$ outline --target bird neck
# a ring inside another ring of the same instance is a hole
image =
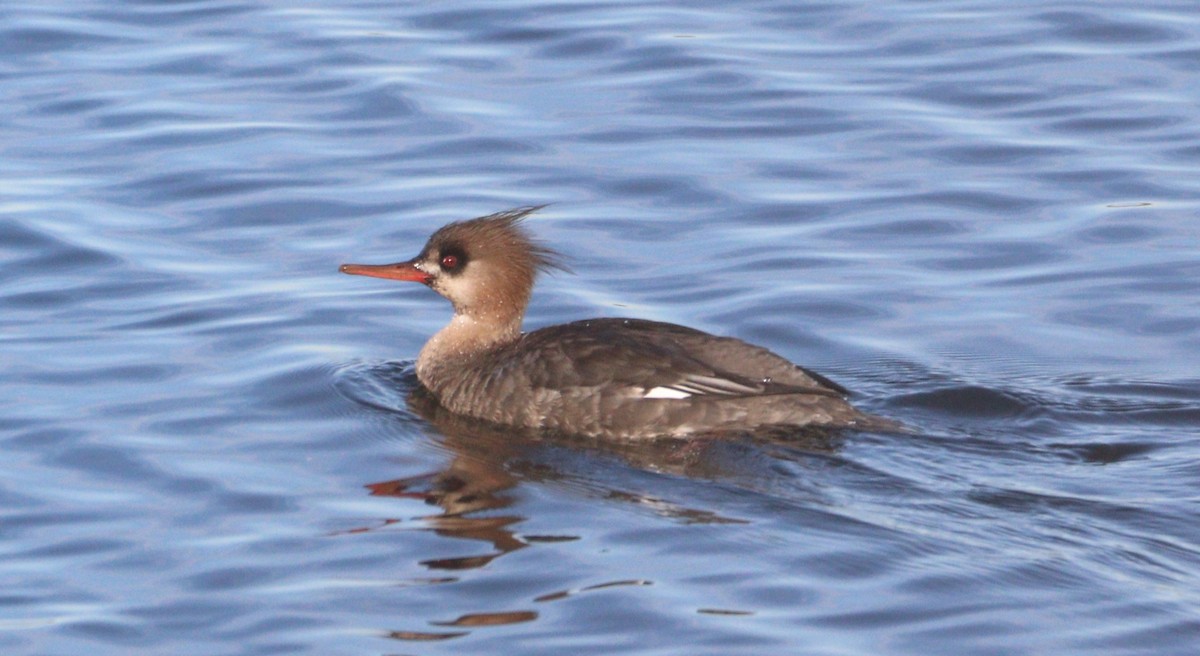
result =
[[[514,314],[510,312],[492,314],[456,313],[448,324],[428,340],[420,352],[416,366],[417,375],[423,384],[436,392],[444,376],[462,368],[464,363],[481,354],[495,349],[520,337],[523,313]]]

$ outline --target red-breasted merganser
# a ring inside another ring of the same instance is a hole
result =
[[[418,379],[449,411],[498,424],[584,436],[625,439],[753,431],[762,428],[788,426],[877,427],[879,419],[855,410],[845,399],[848,390],[763,348],[738,340],[668,323],[636,319],[604,318],[579,321],[522,333],[522,322],[538,271],[564,267],[558,254],[531,238],[521,222],[541,206],[520,208],[446,225],[433,234],[417,257],[404,262],[380,265],[346,264],[339,268],[342,273],[423,283],[453,303],[453,320],[422,347],[415,367]]]

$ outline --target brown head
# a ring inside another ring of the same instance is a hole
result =
[[[519,208],[465,221],[451,223],[437,230],[429,239],[420,254],[408,261],[383,265],[344,264],[339,269],[344,273],[398,280],[421,282],[451,301],[457,314],[488,323],[520,322],[526,308],[537,273],[552,268],[565,269],[558,254],[535,241],[522,226],[523,219],[544,205]]]

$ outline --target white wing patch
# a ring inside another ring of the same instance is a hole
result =
[[[671,387],[697,395],[739,395],[756,394],[762,391],[762,387],[743,383],[725,378],[713,376],[690,375]]]
[[[682,399],[694,397],[713,396],[732,396],[753,395],[762,392],[763,388],[741,382],[713,376],[692,375],[668,386],[657,386],[646,391],[642,398],[651,399]]]
[[[684,399],[693,395],[688,392],[670,387],[663,387],[659,386],[646,391],[642,398],[649,399]]]

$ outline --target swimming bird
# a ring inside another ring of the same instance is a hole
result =
[[[448,224],[434,232],[416,258],[383,265],[343,264],[342,273],[422,283],[450,301],[454,312],[451,321],[424,344],[416,361],[416,377],[444,408],[454,413],[500,425],[600,438],[627,439],[747,432],[793,426],[852,427],[868,428],[879,425],[879,418],[858,411],[846,401],[847,389],[762,347],[675,324],[632,318],[595,318],[523,332],[522,323],[539,272],[565,268],[561,255],[531,237],[523,221],[542,206],[529,206]]]

